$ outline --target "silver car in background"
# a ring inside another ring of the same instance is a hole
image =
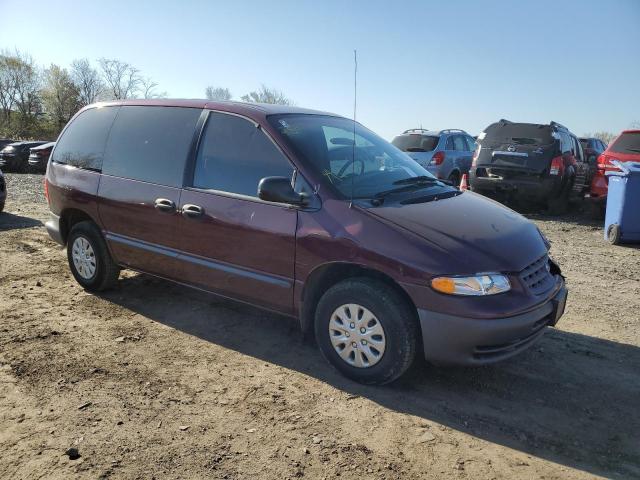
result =
[[[457,129],[448,129],[437,131],[433,131],[422,129],[409,129],[394,138],[392,144],[407,154],[439,179],[448,180],[454,184],[459,185],[462,175],[468,172],[471,165],[473,153],[476,147],[475,139],[465,131]]]

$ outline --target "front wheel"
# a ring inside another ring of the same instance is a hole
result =
[[[83,221],[74,225],[69,234],[67,242],[67,255],[70,268],[75,279],[85,289],[91,291],[100,291],[105,290],[113,286],[118,278],[120,270],[117,264],[113,261],[106,244],[99,229],[93,222]]]
[[[398,378],[409,368],[414,359],[418,335],[416,315],[412,308],[397,292],[381,281],[365,278],[355,278],[342,281],[329,289],[321,298],[316,309],[315,324],[315,336],[323,356],[344,375],[351,379],[364,384],[386,384]]]

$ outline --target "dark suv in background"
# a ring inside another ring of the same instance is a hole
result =
[[[397,136],[393,139],[392,144],[407,154],[436,177],[450,181],[453,185],[459,185],[462,175],[468,172],[471,164],[472,156],[476,146],[474,138],[464,131],[457,129],[449,129],[437,131],[432,131],[421,129],[410,129]]]
[[[326,113],[285,106],[180,100],[131,100],[86,107],[63,130],[52,152],[45,181],[51,217],[46,226],[50,236],[65,246],[72,275],[89,291],[105,290],[116,282],[121,268],[130,268],[297,318],[303,330],[314,333],[323,356],[346,376],[364,383],[386,383],[398,377],[408,368],[419,350],[428,359],[438,363],[481,365],[506,359],[529,347],[562,316],[567,292],[558,266],[548,256],[549,244],[534,224],[518,214],[472,192],[458,190],[442,182],[402,152],[353,120]],[[211,328],[221,328],[212,318]]]
[[[531,204],[545,204],[552,213],[563,213],[568,206],[569,199],[573,196],[583,196],[589,187],[592,173],[584,155],[581,144],[577,137],[561,124],[554,122],[547,124],[517,123],[501,120],[486,128],[478,137],[478,144],[470,171],[470,186],[474,192],[493,197],[501,201],[514,201],[522,205]]]
[[[590,138],[581,137],[579,140],[582,146],[585,158],[588,164],[594,169],[596,165],[598,157],[606,150],[607,146],[604,142],[597,138]]]

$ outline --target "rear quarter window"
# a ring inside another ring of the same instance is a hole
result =
[[[193,108],[144,106],[122,106],[111,130],[107,144],[103,168],[104,174],[133,179],[168,186],[178,187],[182,186],[184,168],[201,110]]]
[[[636,154],[640,154],[640,132],[635,132],[631,133],[624,133],[610,146],[609,151],[617,153]]]
[[[98,107],[86,110],[78,115],[67,127],[58,140],[51,159],[54,162],[92,170],[101,170],[103,162],[103,157],[105,146],[109,132],[119,107]]]

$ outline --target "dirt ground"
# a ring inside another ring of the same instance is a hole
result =
[[[570,289],[567,310],[557,329],[550,330],[536,346],[519,357],[493,367],[460,369],[438,368],[419,362],[402,380],[385,387],[365,387],[346,380],[325,363],[314,345],[303,341],[294,321],[142,275],[125,271],[116,290],[98,296],[85,293],[71,277],[63,250],[49,239],[43,226],[47,213],[39,175],[7,175],[9,196],[5,213],[0,214],[0,478],[250,479],[265,478],[406,478],[515,479],[640,478],[640,248],[610,246],[603,240],[600,225],[575,212],[560,218],[531,215],[552,242],[552,254],[562,267]],[[81,457],[73,460],[64,452],[75,447]]]

